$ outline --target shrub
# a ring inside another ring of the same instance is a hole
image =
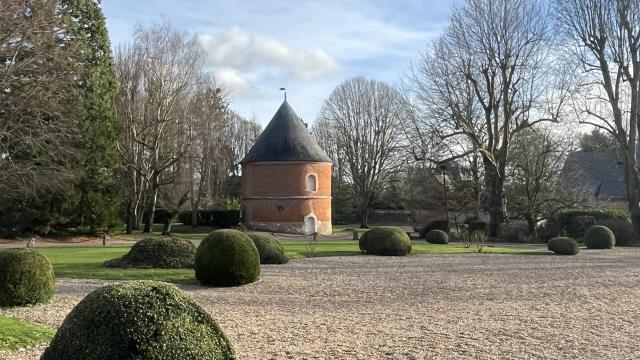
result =
[[[42,356],[41,360],[80,360],[91,359],[95,360],[120,359],[236,359],[235,352],[231,344],[214,319],[196,303],[187,297],[173,285],[162,282],[150,281],[127,281],[101,287],[87,295],[71,312],[66,318]]]
[[[560,226],[555,220],[551,219],[552,220],[547,220],[538,225],[536,231],[536,241],[543,243],[547,243],[550,239],[561,236],[562,230]]]
[[[608,228],[604,226],[596,225],[589,228],[586,232],[584,237],[584,241],[587,248],[592,249],[610,249],[615,246],[615,237],[612,231]]]
[[[630,220],[628,215],[619,210],[613,209],[599,209],[597,210],[572,210],[563,212],[557,215],[557,221],[561,228],[570,236],[576,238],[583,237],[587,229],[595,224],[596,221],[607,219]]]
[[[578,243],[574,239],[566,237],[558,237],[548,240],[548,249],[553,252],[557,254],[566,255],[574,255],[578,254],[579,250]]]
[[[638,238],[635,234],[633,230],[633,225],[629,222],[624,220],[616,219],[605,219],[596,221],[595,225],[601,225],[606,227],[610,229],[613,233],[615,237],[615,246],[626,246],[635,245],[639,243]]]
[[[270,235],[262,233],[250,233],[248,235],[253,241],[260,255],[260,264],[284,264],[289,261],[288,257],[284,253],[284,249],[278,239]]]
[[[440,230],[449,233],[450,229],[449,225],[449,221],[446,219],[442,220],[433,220],[426,225],[420,229],[420,238],[426,238],[426,236],[430,231],[435,230]]]
[[[480,220],[474,220],[469,222],[469,232],[472,233],[476,231],[487,232],[488,227],[488,223],[484,221]]]
[[[411,250],[411,242],[406,233],[399,228],[395,227],[378,227],[364,233],[359,240],[359,249],[368,254],[390,256],[403,256],[409,254]]]
[[[5,250],[0,250],[0,307],[19,306],[29,305],[49,302],[53,296],[55,289],[55,280],[52,266],[48,259],[43,255],[32,249],[7,249]]]
[[[225,286],[235,286],[250,283],[256,281],[260,274],[260,255],[253,241],[245,234],[236,230],[225,229],[212,232],[201,242],[196,252],[195,269],[196,278],[204,285]]]
[[[182,224],[187,225],[191,225],[192,223],[192,216],[193,212],[191,211],[181,211],[178,215],[178,219]]]
[[[170,269],[193,268],[195,259],[196,247],[191,241],[183,239],[171,238],[159,238],[155,239],[146,239],[139,241],[132,246],[129,252],[120,258],[107,261],[104,265],[107,267],[132,268],[165,268]]]
[[[168,221],[172,219],[173,215],[171,211],[165,208],[156,208],[154,212],[153,223],[158,224],[163,224]]]
[[[432,244],[447,244],[449,241],[449,237],[445,231],[439,230],[435,229],[437,230],[431,230],[425,237],[426,241]]]
[[[226,210],[212,210],[213,224],[216,226],[224,228],[230,228],[235,226],[239,224],[241,216],[241,211],[236,209],[230,209]]]

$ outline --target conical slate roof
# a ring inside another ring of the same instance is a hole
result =
[[[308,131],[306,127],[290,105],[285,100],[282,104],[265,129],[258,138],[255,144],[240,163],[254,162],[275,161],[331,162],[331,158],[325,153]]]

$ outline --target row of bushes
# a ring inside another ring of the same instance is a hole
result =
[[[198,210],[198,225],[213,226],[224,228],[230,228],[238,225],[241,221],[241,211],[234,209],[217,209],[213,210]],[[192,225],[193,212],[189,210],[190,211],[183,211],[178,214],[178,220],[185,225]]]
[[[584,241],[587,248],[592,249],[610,249],[614,247],[616,243],[616,238],[613,232],[605,226],[595,225],[587,229],[584,235]],[[554,237],[548,241],[548,249],[558,254],[565,255],[576,255],[579,251],[579,245],[573,238],[567,237]]]

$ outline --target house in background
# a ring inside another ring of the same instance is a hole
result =
[[[589,204],[595,207],[604,207],[622,210],[628,213],[628,201],[626,191],[625,178],[623,165],[616,154],[611,152],[583,151],[577,151],[569,154],[562,169],[561,178],[561,187],[562,191],[573,192],[581,192]]]

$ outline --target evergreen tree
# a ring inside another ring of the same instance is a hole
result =
[[[99,0],[64,0],[62,4],[66,36],[65,41],[73,42],[79,49],[77,62],[79,66],[77,95],[83,100],[83,113],[80,119],[79,127],[83,134],[81,139],[82,159],[80,165],[78,181],[69,197],[68,216],[72,222],[83,229],[87,229],[93,232],[110,230],[119,223],[118,214],[120,202],[118,186],[114,178],[114,170],[118,164],[117,141],[119,126],[113,110],[112,101],[117,89],[117,83],[112,64],[112,54],[105,19],[101,9]]]

